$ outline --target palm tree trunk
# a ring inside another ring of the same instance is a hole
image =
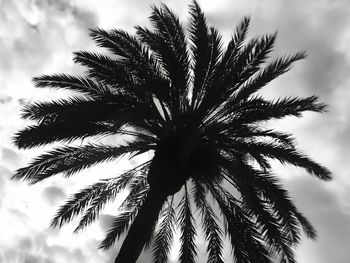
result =
[[[161,195],[155,188],[150,188],[147,196],[139,210],[137,215],[133,222],[123,243],[116,259],[115,258],[115,263],[135,263],[137,260],[145,244],[151,236],[154,226],[164,202],[166,201],[167,195],[162,193]]]
[[[163,205],[169,195],[172,195],[179,191],[185,182],[187,177],[185,173],[178,168],[183,166],[178,164],[179,162],[174,161],[174,155],[170,153],[174,151],[174,147],[170,147],[166,144],[164,148],[156,151],[149,169],[147,178],[150,189],[145,200],[140,208],[136,217],[132,224],[115,261],[115,263],[135,263],[137,260],[145,244],[150,238],[156,222]]]

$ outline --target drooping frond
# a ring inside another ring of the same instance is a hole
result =
[[[108,231],[106,236],[101,243],[99,247],[101,249],[106,250],[110,248],[115,242],[128,228],[130,224],[135,217],[137,213],[138,209],[138,206],[134,206],[131,210],[122,212],[117,216],[113,219],[112,226]]]
[[[239,165],[237,163],[231,162],[226,165],[229,171],[228,177],[234,181],[233,185],[246,197],[245,205],[254,204],[254,207],[260,203],[267,205],[269,210],[273,211],[274,218],[278,221],[281,229],[283,229],[283,237],[289,239],[292,244],[298,244],[300,240],[300,230],[299,226],[301,226],[308,237],[312,238],[316,238],[316,231],[310,223],[297,209],[289,197],[287,191],[282,188],[275,176],[271,175],[271,172],[264,171],[260,171],[254,168],[247,163],[243,162]],[[262,200],[247,200],[247,198],[257,198]]]
[[[268,255],[269,254],[266,248],[261,241],[261,236],[255,224],[252,220],[250,215],[245,212],[235,201],[234,197],[216,185],[209,185],[210,192],[214,197],[218,204],[224,216],[226,225],[226,229],[230,239],[231,245],[233,249],[234,259],[236,262],[249,263],[261,262],[266,263],[272,263]]]
[[[26,167],[19,169],[13,177],[13,179],[30,181],[32,183],[36,183],[56,174],[62,173],[66,176],[69,176],[82,170],[93,166],[99,163],[116,159],[128,153],[141,151],[142,152],[149,150],[150,146],[140,141],[136,141],[124,146],[114,146],[90,144],[83,146],[66,146],[57,148],[45,154],[39,156],[35,159]]]
[[[123,202],[121,205],[120,209],[123,210],[129,210],[136,204],[140,203],[145,197],[145,196],[149,190],[149,187],[146,179],[146,175],[143,173],[135,178],[130,184],[130,191],[127,197]]]
[[[266,205],[265,201],[260,196],[259,189],[255,188],[253,183],[251,182],[252,176],[248,175],[256,171],[247,166],[241,167],[237,164],[232,167],[228,167],[229,176],[233,179],[237,188],[242,196],[243,206],[249,213],[252,216],[256,219],[256,223],[261,229],[261,236],[270,247],[269,250],[278,254],[282,253],[292,262],[294,262],[294,255],[291,249],[294,240],[297,240],[298,229],[292,229],[293,231],[289,232],[278,218],[274,215],[274,211]]]
[[[160,263],[167,262],[173,238],[175,222],[175,211],[173,205],[173,196],[170,201],[167,205],[160,217],[162,220],[156,233],[154,238],[153,251],[153,263]]]
[[[146,162],[124,173],[117,178],[117,183],[110,184],[106,184],[106,187],[100,191],[98,196],[91,200],[89,206],[84,213],[77,227],[73,232],[78,232],[93,222],[99,215],[100,211],[104,208],[105,204],[114,199],[117,193],[128,186],[133,189],[134,181],[140,181],[139,177],[143,175],[148,170],[149,162]],[[143,183],[143,189],[138,189],[134,190],[128,195],[135,195],[136,191],[138,195],[142,196],[145,190],[149,189],[145,188]],[[129,204],[128,208],[131,208],[130,203],[137,203],[135,197],[132,198],[128,197]]]
[[[116,178],[106,179],[99,182],[84,189],[70,197],[66,203],[62,206],[60,208],[55,216],[51,222],[51,226],[56,227],[60,227],[64,224],[68,223],[76,216],[81,213],[90,206],[96,207],[96,211],[92,217],[91,222],[92,222],[99,212],[104,206],[107,202],[113,199],[133,178],[133,174],[129,172],[123,174]],[[97,201],[101,201],[98,204]]]
[[[205,185],[202,185],[199,181],[194,181],[194,189],[193,194],[195,197],[194,199],[197,206],[200,210],[202,218],[202,224],[206,238],[208,242],[207,250],[208,254],[208,263],[224,263],[222,256],[223,244],[222,237],[221,239],[222,231],[217,222],[219,218],[215,214],[210,204],[206,199],[206,192]]]
[[[283,222],[292,235],[290,236],[294,243],[298,243],[299,241],[297,228],[299,223],[308,237],[314,239],[316,236],[316,231],[310,223],[297,209],[291,200],[289,196],[287,191],[279,184],[276,177],[266,173],[257,171],[256,170],[252,173],[246,172],[245,176],[249,178],[253,176],[254,178],[248,179],[254,188],[255,187],[259,193],[273,208],[276,214],[276,217]],[[250,170],[254,170],[252,167]]]
[[[181,234],[180,239],[181,245],[179,258],[181,263],[195,263],[195,259],[197,252],[196,246],[194,240],[196,234],[196,230],[193,224],[194,222],[193,215],[191,211],[191,207],[188,190],[186,186],[184,190],[184,195],[180,203],[181,208],[180,209],[179,222]]]
[[[107,233],[106,237],[104,239],[100,244],[99,248],[104,250],[110,248],[115,242],[128,228],[136,216],[145,199],[146,199],[147,193],[149,189],[144,176],[142,175],[135,178],[134,182],[131,182],[131,190],[127,198],[120,207],[127,210],[122,212],[117,216],[115,218],[112,224],[112,226]]]

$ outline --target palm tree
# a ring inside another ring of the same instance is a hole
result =
[[[330,180],[330,172],[296,149],[292,135],[266,128],[266,121],[291,116],[300,117],[303,111],[323,112],[326,106],[314,96],[305,98],[291,97],[269,100],[256,93],[265,85],[290,69],[293,63],[305,57],[303,52],[267,61],[276,39],[276,33],[264,35],[245,41],[250,18],[244,18],[235,31],[226,48],[223,47],[221,34],[213,27],[208,26],[206,18],[195,0],[190,6],[189,30],[186,35],[179,19],[167,6],[153,7],[150,20],[155,30],[137,26],[135,36],[123,30],[91,30],[91,36],[99,46],[108,49],[109,55],[89,52],[76,52],[74,61],[88,68],[86,76],[73,76],[64,74],[46,75],[34,78],[36,87],[62,89],[74,92],[74,96],[53,101],[33,103],[24,107],[22,117],[37,122],[16,133],[14,143],[20,148],[30,148],[56,142],[64,142],[66,146],[60,146],[35,158],[29,165],[18,170],[13,177],[35,183],[60,173],[67,177],[104,161],[113,161],[122,156],[132,157],[148,152],[153,152],[153,157],[119,176],[100,181],[73,195],[58,211],[50,225],[60,227],[82,213],[81,219],[76,231],[81,230],[97,219],[105,204],[112,201],[126,187],[130,192],[99,248],[109,249],[123,233],[128,231],[115,262],[136,262],[145,244],[153,246],[153,262],[166,262],[173,239],[173,231],[177,226],[180,231],[180,262],[196,262],[196,214],[206,238],[209,263],[224,262],[222,253],[224,238],[228,238],[233,250],[233,260],[241,263],[272,262],[278,258],[296,263],[292,247],[299,243],[302,230],[312,239],[317,233],[310,223],[295,206],[270,167],[270,159],[303,168],[310,174],[322,180]],[[101,136],[122,136],[125,142],[116,146],[98,143]],[[81,139],[81,144],[72,144]]]

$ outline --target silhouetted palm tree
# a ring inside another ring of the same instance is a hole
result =
[[[98,218],[100,212],[121,190],[128,188],[131,192],[122,205],[122,211],[115,219],[100,247],[107,250],[131,226],[115,262],[135,262],[145,244],[153,244],[153,262],[166,262],[172,242],[174,228],[179,225],[181,246],[179,258],[182,263],[194,263],[197,251],[196,246],[195,208],[199,211],[201,225],[207,241],[208,263],[224,262],[222,254],[224,235],[228,236],[236,263],[269,262],[282,257],[291,262],[295,262],[293,248],[300,240],[301,228],[309,238],[315,238],[316,232],[309,222],[297,209],[271,170],[269,159],[303,168],[312,175],[324,180],[330,179],[330,172],[296,149],[291,135],[264,127],[265,121],[291,116],[300,117],[303,111],[323,112],[326,107],[314,96],[305,98],[291,97],[269,100],[255,93],[269,82],[290,69],[292,63],[305,57],[303,52],[266,62],[275,42],[276,34],[266,35],[245,42],[249,19],[244,17],[225,49],[222,45],[221,34],[214,28],[208,26],[205,17],[197,3],[193,2],[190,8],[189,32],[187,36],[178,18],[165,4],[161,8],[154,7],[150,19],[155,31],[137,26],[135,36],[123,30],[91,30],[91,36],[100,47],[107,48],[112,54],[106,55],[88,52],[76,52],[74,60],[87,68],[87,77],[80,77],[61,74],[41,76],[33,79],[38,88],[66,89],[77,92],[77,96],[49,102],[38,102],[24,107],[22,118],[33,120],[37,123],[18,132],[14,139],[18,148],[30,148],[58,141],[68,143],[35,158],[28,166],[18,170],[14,178],[36,183],[57,174],[69,176],[102,162],[114,160],[127,154],[132,157],[150,151],[154,152],[154,157],[115,178],[103,180],[73,195],[60,209],[52,221],[52,226],[61,226],[82,213],[81,220],[76,230],[80,230]],[[128,135],[123,145],[98,144],[100,135]],[[88,138],[96,139],[96,143],[78,145],[71,142]]]

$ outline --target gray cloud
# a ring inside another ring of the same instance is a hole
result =
[[[58,57],[52,57],[53,51],[58,52],[62,52],[62,58],[66,57],[72,50],[68,51],[67,46],[75,48],[79,48],[86,43],[87,35],[87,28],[96,24],[96,18],[93,13],[76,7],[68,1],[46,1],[41,0],[27,2],[3,1],[0,6],[1,10],[0,22],[7,27],[8,34],[11,34],[11,38],[1,39],[0,44],[0,53],[1,59],[0,64],[0,68],[3,73],[7,72],[11,75],[25,72],[31,76],[44,73],[43,72],[47,63],[52,63]]]
[[[336,90],[338,85],[343,81],[348,78],[348,73],[350,68],[350,64],[342,50],[339,50],[345,32],[347,32],[350,21],[348,14],[350,9],[350,2],[346,1],[338,1],[330,2],[326,0],[322,1],[300,1],[266,1],[253,4],[241,5],[224,5],[215,12],[209,12],[209,20],[219,28],[231,34],[236,23],[245,15],[251,16],[251,31],[250,35],[254,35],[264,33],[271,33],[278,29],[279,35],[276,46],[276,53],[283,54],[302,50],[306,50],[309,55],[306,61],[297,65],[298,71],[297,82],[301,86],[295,85],[296,81],[283,81],[283,89],[289,89],[292,93],[309,94],[317,94],[327,98]]]
[[[350,252],[348,248],[345,244],[349,244],[350,228],[350,214],[345,207],[341,204],[333,187],[309,177],[301,177],[289,180],[287,185],[298,207],[310,220],[314,225],[318,231],[318,237],[316,242],[307,242],[301,244],[300,250],[307,249],[310,254],[312,254],[312,261],[320,263],[336,262],[339,263],[346,263],[350,257]]]
[[[1,96],[0,99],[0,104],[5,104],[11,102],[12,98],[9,96]]]
[[[43,192],[43,197],[47,200],[50,205],[55,205],[59,202],[66,197],[66,195],[63,189],[59,187],[53,186],[48,186],[50,187],[46,187]]]
[[[10,171],[6,168],[2,166],[0,166],[0,208],[2,204],[2,201],[5,197],[5,192],[7,181],[8,176],[10,175]]]
[[[114,216],[107,214],[101,214],[99,218],[99,224],[101,228],[104,231],[102,232],[107,232],[110,228],[113,222],[114,218]]]
[[[15,169],[20,161],[20,156],[17,151],[14,150],[9,148],[3,148],[1,153],[2,157],[2,163],[5,164],[6,164],[6,166],[12,169]]]
[[[86,257],[84,253],[81,249],[73,248],[68,248],[58,245],[52,245],[48,243],[48,237],[46,233],[39,233],[33,232],[30,236],[21,238],[18,240],[15,247],[3,247],[1,248],[5,262],[18,262],[17,260],[23,260],[19,262],[32,263],[48,263],[71,262],[78,263],[82,262],[86,262]]]

